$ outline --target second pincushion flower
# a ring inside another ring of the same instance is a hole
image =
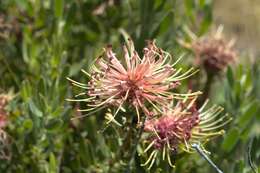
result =
[[[143,165],[144,166],[149,165],[147,169],[150,169],[155,161],[157,155],[161,152],[163,160],[167,157],[168,162],[173,168],[174,166],[171,160],[171,156],[173,152],[178,153],[183,151],[189,153],[193,151],[192,144],[204,143],[213,137],[220,135],[224,133],[223,126],[230,122],[232,118],[227,114],[220,116],[220,114],[223,110],[223,108],[218,106],[214,106],[205,111],[204,111],[207,101],[204,104],[200,109],[196,108],[196,98],[189,100],[184,100],[179,102],[174,106],[169,103],[169,107],[164,110],[162,114],[160,112],[157,118],[147,120],[145,124],[144,129],[147,134],[146,140],[144,140],[144,143],[148,143],[143,152],[143,153],[150,153],[148,159]],[[151,150],[152,152],[148,151]]]

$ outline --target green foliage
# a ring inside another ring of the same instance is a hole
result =
[[[130,36],[135,42],[138,51],[141,52],[146,40],[155,38],[160,46],[177,56],[181,52],[186,52],[175,41],[181,37],[185,37],[184,30],[188,27],[198,35],[204,35],[212,24],[212,2],[207,0],[194,1],[190,0],[155,0],[129,1],[114,0],[112,6],[106,1],[84,0],[72,1],[58,0],[54,1],[48,0],[43,1],[39,0],[30,1],[24,0],[6,0],[0,2],[0,12],[3,16],[4,22],[11,26],[5,39],[0,36],[0,89],[6,92],[13,89],[15,96],[8,106],[9,116],[9,124],[5,131],[9,134],[11,160],[0,160],[0,172],[17,173],[35,172],[40,173],[54,173],[59,172],[70,173],[74,172],[85,173],[121,172],[125,164],[122,160],[118,159],[118,155],[128,152],[122,149],[123,137],[127,127],[119,128],[113,125],[105,130],[104,116],[105,112],[99,111],[94,116],[71,120],[77,113],[76,108],[85,105],[72,104],[64,100],[77,92],[70,85],[66,78],[72,76],[79,81],[84,82],[88,80],[85,76],[81,74],[80,69],[88,70],[94,59],[98,56],[105,44],[110,43],[118,50],[122,43]],[[208,143],[206,148],[212,153],[210,156],[224,172],[235,173],[248,173],[254,170],[260,170],[260,149],[260,62],[249,63],[245,62],[228,68],[222,75],[214,81],[214,90],[218,92],[211,92],[211,102],[223,105],[226,111],[232,115],[233,121],[226,128],[226,133],[223,137]],[[157,160],[154,167],[149,171],[139,165],[144,162],[136,153],[134,163],[130,165],[132,172],[213,172],[212,168],[197,154],[183,154],[176,156],[176,171],[166,164]],[[194,56],[187,52],[189,56],[185,57],[180,66],[184,69],[192,65]],[[103,6],[104,10],[99,13],[94,13]],[[187,90],[184,83],[179,90]],[[204,83],[203,78],[198,79],[200,84]]]

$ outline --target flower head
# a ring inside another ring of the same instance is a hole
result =
[[[7,125],[8,121],[8,115],[5,109],[5,108],[12,97],[12,95],[10,94],[0,94],[0,159],[5,159],[9,160],[11,156],[9,148],[10,144],[10,141],[7,134],[4,130],[3,128]]]
[[[126,103],[135,108],[138,116],[138,123],[139,121],[139,110],[142,110],[146,115],[151,116],[151,111],[148,110],[150,105],[158,110],[165,106],[168,102],[174,98],[183,98],[187,94],[177,94],[170,91],[178,86],[181,80],[185,79],[197,72],[197,71],[192,68],[180,75],[181,69],[176,70],[174,66],[177,62],[171,65],[171,55],[156,46],[154,41],[148,41],[147,45],[143,50],[143,57],[141,58],[135,50],[131,39],[129,42],[129,46],[123,46],[123,56],[124,62],[121,62],[112,49],[112,46],[108,46],[104,49],[104,53],[98,58],[89,75],[86,71],[82,71],[90,77],[88,84],[83,84],[69,79],[73,84],[87,90],[87,95],[90,97],[86,99],[68,99],[71,101],[86,101],[90,108],[80,111],[92,111],[112,105],[117,107],[113,117],[117,114],[120,109],[124,110],[123,106]],[[200,92],[188,94],[192,98]]]
[[[204,67],[207,72],[216,73],[217,71],[217,73],[224,70],[228,65],[233,63],[237,60],[237,55],[234,49],[234,43],[235,43],[233,39],[228,42],[224,37],[222,33],[223,28],[224,27],[220,26],[215,33],[212,33],[205,36],[199,37],[198,37],[193,33],[189,30],[187,28],[187,34],[191,37],[192,41],[191,43],[187,43],[182,40],[178,40],[181,45],[192,50],[196,56],[195,63]]]
[[[236,53],[234,50],[233,45],[234,47],[234,41],[232,40],[228,42],[225,40],[222,34],[222,28],[220,27],[216,33],[196,40],[192,43],[192,48],[195,53],[197,57],[197,61],[202,64],[206,70],[206,71],[215,72],[223,71],[229,64],[234,63],[237,58]]]
[[[7,112],[6,112],[5,108],[10,100],[11,98],[11,96],[2,94],[0,96],[0,129],[1,129],[7,125],[7,120],[8,120],[7,116]]]
[[[191,146],[192,143],[204,143],[209,139],[215,136],[223,134],[224,131],[220,129],[232,119],[228,117],[227,119],[228,115],[218,117],[223,110],[224,109],[220,107],[214,106],[207,110],[203,111],[204,107],[206,106],[207,102],[199,109],[197,109],[195,104],[196,98],[189,101],[181,101],[172,109],[170,104],[169,109],[165,109],[163,113],[159,118],[155,119],[148,120],[145,124],[144,130],[149,134],[147,140],[149,144],[144,151],[144,153],[148,152],[151,148],[155,149],[151,152],[149,159],[142,165],[144,166],[150,163],[149,168],[151,168],[156,157],[158,152],[162,151],[163,160],[165,159],[165,155],[167,155],[167,158],[170,165],[173,166],[170,156],[173,151],[176,152],[183,151],[187,152],[191,152],[194,150]]]

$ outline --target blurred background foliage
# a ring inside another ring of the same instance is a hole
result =
[[[68,103],[64,100],[77,92],[66,80],[67,75],[85,83],[88,79],[81,73],[80,69],[88,70],[94,60],[101,52],[103,47],[108,43],[112,44],[119,54],[124,40],[130,37],[134,40],[137,50],[141,53],[147,39],[156,39],[158,45],[173,54],[176,60],[181,53],[186,53],[179,66],[186,69],[194,64],[194,55],[177,43],[177,39],[190,40],[186,34],[187,28],[198,36],[206,34],[219,24],[224,24],[227,37],[237,39],[237,49],[240,54],[238,62],[230,66],[215,79],[211,89],[210,97],[211,103],[221,104],[233,117],[233,121],[226,127],[226,134],[208,143],[206,147],[211,153],[211,157],[224,172],[233,173],[247,173],[260,171],[260,86],[259,35],[260,31],[259,22],[259,14],[260,4],[258,0],[242,1],[180,0],[144,0],[140,1],[126,0],[77,0],[73,1],[57,0],[1,0],[0,5],[0,93],[12,92],[14,97],[7,107],[9,121],[5,130],[8,134],[10,142],[6,149],[11,158],[0,160],[0,172],[11,173],[35,172],[40,173],[54,173],[58,172],[69,173],[75,172],[82,173],[121,172],[121,162],[113,162],[120,143],[123,129],[119,130],[112,127],[102,132],[105,125],[102,120],[104,112],[98,112],[95,116],[71,121],[70,118],[78,114],[75,109],[81,105]],[[187,172],[198,173],[214,171],[197,153],[178,156],[176,160],[176,169],[172,169],[165,164],[157,161],[154,167],[149,171],[139,165],[138,160],[132,165],[132,172]],[[203,91],[203,86],[205,82],[205,71],[201,69],[196,87]],[[180,90],[187,91],[187,85],[183,84]]]

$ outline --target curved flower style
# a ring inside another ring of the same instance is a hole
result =
[[[191,153],[194,150],[191,145],[193,143],[204,143],[209,139],[215,136],[223,134],[225,131],[220,129],[226,124],[231,121],[227,114],[219,118],[218,119],[218,115],[223,111],[223,107],[214,106],[207,110],[203,111],[207,103],[207,100],[201,108],[197,110],[195,105],[196,97],[188,102],[185,100],[180,102],[172,109],[170,104],[169,108],[164,110],[163,114],[159,118],[146,121],[144,129],[149,135],[147,141],[149,144],[144,151],[144,153],[148,152],[151,148],[153,150],[147,160],[142,166],[149,165],[148,169],[150,169],[154,163],[155,159],[159,152],[162,152],[163,161],[167,155],[168,163],[174,168],[170,156],[173,151],[177,152],[179,150]]]
[[[88,84],[83,84],[68,78],[72,83],[74,85],[87,90],[88,91],[81,94],[87,94],[90,98],[76,99],[67,99],[70,101],[82,101],[87,102],[88,109],[80,110],[81,111],[95,111],[111,105],[118,107],[113,116],[109,116],[111,117],[109,122],[114,121],[114,118],[119,111],[120,110],[124,110],[123,106],[126,102],[136,109],[139,123],[140,117],[139,109],[141,109],[145,115],[151,116],[152,114],[148,107],[152,106],[158,110],[165,106],[168,102],[174,98],[182,99],[188,95],[189,97],[193,97],[199,94],[200,92],[185,94],[177,94],[170,91],[178,86],[181,80],[185,79],[197,72],[198,71],[192,68],[180,75],[182,69],[175,70],[174,66],[178,63],[178,59],[174,64],[170,64],[171,60],[171,55],[156,46],[154,41],[148,41],[147,47],[143,49],[144,56],[141,59],[135,50],[131,39],[129,42],[129,49],[125,46],[123,46],[124,58],[124,63],[120,62],[113,51],[111,46],[107,46],[104,50],[103,55],[98,58],[92,69],[91,75],[84,71],[83,72],[91,78]]]

